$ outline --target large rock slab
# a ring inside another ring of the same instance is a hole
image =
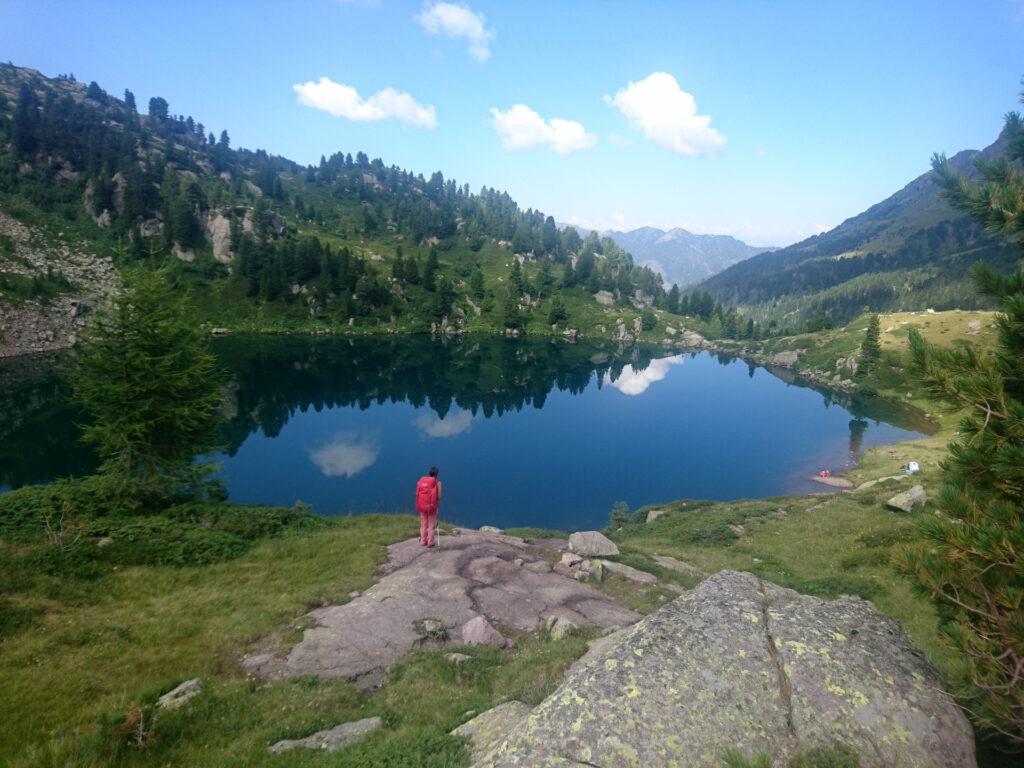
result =
[[[894,510],[904,512],[912,512],[916,507],[924,505],[929,499],[929,498],[921,485],[915,485],[910,489],[891,498],[886,503],[887,507]]]
[[[315,609],[307,615],[316,623],[285,656],[265,651],[244,658],[243,665],[249,673],[274,680],[310,675],[326,679],[347,678],[363,690],[380,685],[388,668],[416,649],[440,649],[481,641],[505,646],[505,639],[495,627],[506,627],[515,632],[532,630],[550,615],[562,616],[581,627],[618,628],[637,622],[640,616],[614,599],[569,576],[551,569],[546,550],[534,548],[511,536],[461,529],[458,536],[444,536],[439,549],[425,549],[416,538],[390,546],[379,582],[346,604]],[[494,632],[487,634],[484,623]]]
[[[156,703],[156,707],[164,709],[177,709],[183,706],[204,691],[204,684],[201,678],[195,678],[185,681],[170,691],[160,696]]]
[[[655,575],[645,571],[640,570],[624,564],[607,560],[602,560],[601,563],[606,570],[638,583],[649,584],[656,584],[658,580]]]
[[[587,557],[597,557],[616,556],[620,553],[617,545],[599,532],[595,531],[573,532],[569,538],[569,547],[572,552]]]
[[[512,766],[693,767],[720,768],[722,752],[733,747],[752,754],[763,749],[777,766],[787,765],[794,754],[815,747],[844,743],[859,755],[861,768],[933,768],[975,768],[973,732],[962,712],[942,689],[936,674],[893,621],[859,598],[825,601],[778,587],[749,574],[725,571],[717,574],[621,634],[619,639],[570,672],[564,682],[475,767],[504,768]]]
[[[519,724],[531,711],[530,706],[518,701],[509,701],[484,712],[453,730],[450,735],[469,738],[470,744],[471,761],[479,760],[501,742],[515,726]]]
[[[330,729],[320,731],[301,739],[290,739],[282,740],[268,747],[268,751],[272,753],[278,753],[298,748],[304,748],[322,750],[328,752],[335,752],[360,740],[370,733],[381,728],[383,723],[380,717],[372,717],[356,721],[342,724]]]
[[[669,556],[654,555],[652,559],[664,568],[678,572],[698,582],[704,580],[708,574],[696,567],[690,564]]]

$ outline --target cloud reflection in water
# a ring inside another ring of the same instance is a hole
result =
[[[355,432],[339,432],[315,451],[310,451],[310,459],[325,476],[351,478],[374,464],[379,456],[381,448],[379,438],[372,436],[361,436]]]
[[[660,381],[666,377],[671,366],[684,364],[684,355],[677,355],[651,361],[647,368],[641,371],[637,371],[630,365],[626,365],[617,379],[613,383],[609,374],[605,373],[605,384],[609,384],[627,396],[634,396],[642,394],[655,382]]]
[[[448,413],[442,420],[434,412],[426,412],[419,415],[413,423],[425,438],[447,438],[454,437],[470,429],[475,419],[470,411],[459,410]]]

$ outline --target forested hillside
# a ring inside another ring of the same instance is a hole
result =
[[[922,175],[895,194],[829,231],[785,248],[740,262],[700,284],[717,299],[744,308],[760,321],[772,321],[799,330],[813,315],[840,326],[856,316],[867,306],[874,311],[989,308],[972,286],[967,272],[975,262],[983,262],[1004,273],[1013,269],[1020,255],[1016,244],[988,234],[967,216],[947,205],[930,173]],[[954,171],[973,177],[976,159],[989,160],[1003,153],[1004,141],[1002,137],[983,151],[962,151],[949,160]]]
[[[144,115],[130,90],[115,98],[94,82],[84,85],[69,75],[48,79],[36,71],[0,64],[0,212],[28,227],[32,240],[50,254],[67,245],[112,257],[117,267],[170,265],[181,285],[191,287],[200,319],[239,331],[332,328],[423,330],[435,327],[560,333],[570,327],[596,334],[613,332],[624,313],[665,306],[667,295],[659,274],[635,264],[629,254],[609,239],[557,228],[552,217],[519,207],[507,194],[488,187],[475,192],[436,171],[428,178],[357,153],[337,152],[308,167],[264,151],[233,148],[228,130],[212,131],[192,117],[174,113],[165,99],[153,97]],[[44,306],[50,297],[77,287],[58,259],[47,257],[45,269],[24,255],[25,243],[6,234],[0,252],[0,304]]]

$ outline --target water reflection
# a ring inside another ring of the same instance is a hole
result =
[[[448,413],[443,419],[433,413],[422,413],[413,422],[425,438],[449,438],[457,436],[467,431],[471,428],[476,417],[469,411],[458,410]]]
[[[605,383],[609,384],[627,396],[635,396],[643,394],[654,383],[662,380],[666,377],[671,366],[684,364],[684,354],[653,360],[646,368],[637,369],[632,365],[626,365],[617,379],[613,381],[610,374],[605,374]]]
[[[342,432],[334,435],[331,440],[309,454],[311,460],[325,477],[340,477],[351,478],[373,465],[380,455],[381,443],[379,436],[362,436],[353,432]]]

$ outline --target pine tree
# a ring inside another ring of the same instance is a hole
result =
[[[484,299],[485,295],[485,282],[483,273],[478,264],[474,269],[470,277],[470,291],[473,297],[479,301]]]
[[[429,252],[427,261],[423,273],[423,285],[425,289],[432,292],[436,290],[436,280],[439,263],[436,249],[431,248]]]
[[[875,366],[881,357],[880,332],[880,322],[878,314],[872,314],[869,319],[864,339],[861,346],[861,362],[857,372],[869,370]]]
[[[897,553],[897,567],[914,577],[940,606],[944,635],[951,648],[957,691],[978,724],[1024,744],[1024,441],[1024,269],[1011,276],[1001,276],[979,265],[972,274],[980,292],[996,299],[1002,311],[997,317],[998,339],[995,351],[985,354],[967,343],[953,349],[934,348],[912,330],[910,337],[913,368],[931,394],[964,411],[957,440],[950,444],[950,455],[942,464],[944,485],[938,505],[943,514],[929,517],[922,524],[923,542]],[[933,159],[934,172],[948,200],[994,233],[1020,238],[1024,225],[1024,174],[1012,163],[1024,160],[1024,126],[1018,113],[1006,117],[1007,156],[978,164],[981,180],[973,183],[956,174],[941,155]]]
[[[649,307],[645,307],[641,314],[641,328],[646,331],[653,330],[657,325],[657,318],[655,312]]]
[[[569,318],[563,302],[559,296],[555,296],[552,301],[552,305],[548,317],[548,322],[551,326],[565,321]]]
[[[111,485],[113,500],[128,511],[155,504],[193,484],[202,475],[202,468],[193,462],[193,456],[209,447],[208,442],[220,397],[220,380],[207,336],[191,321],[186,296],[174,289],[165,271],[139,271],[132,277],[127,288],[117,295],[110,309],[98,314],[81,342],[74,382],[76,399],[92,415],[92,423],[85,429],[84,439],[96,445],[102,458],[101,471]]]

